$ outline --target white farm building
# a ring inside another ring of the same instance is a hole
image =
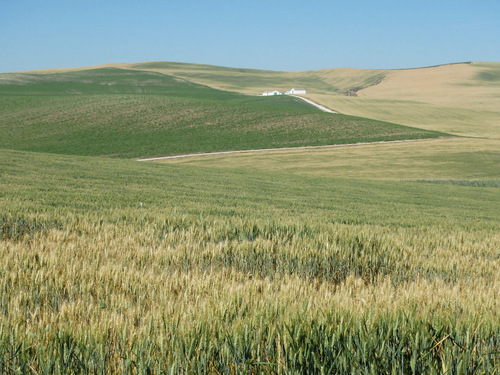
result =
[[[298,89],[292,88],[291,90],[284,92],[279,91],[277,90],[271,91],[267,91],[262,93],[262,96],[266,96],[285,95],[301,95],[306,94],[306,90],[304,89]]]
[[[268,91],[263,93],[262,96],[270,96],[279,95],[283,95],[287,94],[285,92],[281,92],[276,90],[272,91]]]
[[[291,90],[287,92],[287,94],[296,95],[306,94],[306,90],[304,89],[298,89],[292,88]]]

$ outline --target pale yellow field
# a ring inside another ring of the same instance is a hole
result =
[[[471,64],[458,64],[419,69],[383,71],[385,78],[378,84],[359,90],[356,97],[311,93],[310,98],[342,113],[379,119],[423,128],[448,132],[460,135],[493,138],[500,139],[500,85],[495,81],[491,82],[480,78],[482,74],[499,75],[500,63],[473,63]],[[331,79],[335,79],[335,70],[330,73]]]
[[[22,72],[25,73],[48,74],[64,73],[67,72],[87,70],[93,69],[108,68],[118,68],[127,69],[130,64],[126,63],[112,63],[108,64],[102,64],[90,66],[81,67],[59,68],[55,68],[39,69],[30,71]]]
[[[435,179],[500,179],[500,141],[468,138],[447,138],[412,142],[339,147],[335,148],[266,152],[255,154],[243,154],[188,158],[167,161],[170,163],[250,169],[266,171],[278,171],[306,175],[317,175],[350,178],[396,180]]]
[[[366,117],[425,129],[441,131],[461,136],[484,137],[500,139],[500,111],[490,110],[484,110],[459,106],[453,107],[440,106],[428,103],[405,100],[374,99],[361,97],[331,96],[322,95],[310,95],[311,99],[321,103],[339,112],[356,116]]]

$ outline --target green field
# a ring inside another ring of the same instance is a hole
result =
[[[194,152],[323,143],[386,139],[435,137],[440,134],[362,118],[321,113],[303,102],[289,97],[261,98],[220,91],[163,74],[109,68],[58,73],[0,74],[0,374],[187,374],[191,373],[344,374],[499,374],[500,368],[500,153],[494,127],[483,123],[483,138],[456,137],[400,143],[189,158],[159,163],[138,162],[127,158]],[[450,129],[455,121],[441,114]]]
[[[492,373],[499,368],[499,274],[498,187],[474,187],[422,183],[310,177],[284,173],[156,164],[3,150],[0,154],[2,160],[0,190],[2,238],[0,242],[2,271],[0,279],[2,322],[0,337],[0,367],[5,371],[48,373],[89,372],[93,373],[182,371],[189,372],[349,372],[361,373],[412,372]]]
[[[0,140],[0,147],[12,149],[80,155],[108,156],[129,158],[217,151],[289,147],[437,137],[445,134],[362,118],[324,113],[299,99],[288,97],[268,98],[242,95],[213,89],[159,73],[105,68],[71,73],[6,75],[0,82],[0,130],[4,136]]]

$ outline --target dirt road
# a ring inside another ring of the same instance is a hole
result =
[[[338,113],[313,101],[309,99],[296,95],[290,95],[303,100],[319,109],[324,112],[336,114]]]

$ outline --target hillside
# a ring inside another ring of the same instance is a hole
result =
[[[32,73],[0,75],[0,130],[5,136],[0,139],[0,147],[23,150],[84,155],[123,157],[143,157],[217,151],[325,145],[390,140],[433,138],[444,134],[364,118],[324,113],[302,100],[288,96],[268,98],[247,95],[215,89],[163,73],[106,67],[54,73],[36,74]]]
[[[424,68],[393,70],[335,69],[295,72],[284,72],[220,67],[208,65],[167,62],[147,62],[130,64],[109,64],[115,67],[165,73],[216,88],[254,95],[270,89],[286,90],[295,87],[303,87],[307,89],[308,97],[323,105],[344,114],[364,117],[461,135],[486,137],[500,139],[500,87],[499,83],[500,63],[485,63],[479,62],[452,64]],[[79,70],[88,68],[43,70],[43,72],[57,72]]]
[[[157,62],[132,64],[135,69],[160,71],[219,88],[250,94],[258,93],[270,89],[286,89],[292,87],[305,87],[308,92],[307,96],[321,104],[345,114],[365,117],[462,135],[482,136],[500,138],[500,87],[499,83],[500,63],[472,63],[452,64],[425,68],[393,70],[332,69],[298,72],[281,72],[226,68],[201,65]]]
[[[408,125],[449,132],[459,135],[484,137],[500,139],[500,86],[499,82],[500,70],[500,63],[463,63],[417,69],[382,71],[384,77],[378,84],[364,87],[356,92],[357,97],[326,95],[322,93],[312,93],[311,98],[326,105],[337,109],[343,113],[374,118],[387,121],[395,121]],[[336,79],[336,71],[326,71],[324,74],[328,82]]]

